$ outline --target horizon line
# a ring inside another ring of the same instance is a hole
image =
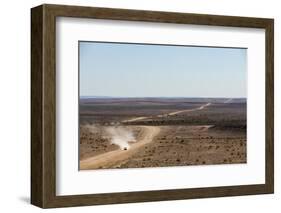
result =
[[[95,95],[91,96],[83,95],[85,96],[79,96],[79,98],[213,98],[230,99],[247,99],[247,97],[217,97],[211,96],[213,97],[201,96],[172,96],[174,97],[170,96],[93,96]]]

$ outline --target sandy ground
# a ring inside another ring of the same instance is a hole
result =
[[[212,126],[204,125],[198,125],[194,126],[161,126],[161,132],[155,137],[153,142],[141,148],[125,162],[119,165],[120,168],[133,168],[156,167],[178,166],[197,165],[227,164],[246,163],[246,138],[244,133],[229,133],[217,131],[212,129]]]
[[[122,150],[120,149],[112,151],[93,157],[85,159],[80,161],[80,169],[84,170],[87,169],[107,168],[112,167],[118,167],[118,164],[122,163],[128,159],[134,154],[137,153],[140,148],[152,142],[154,138],[160,131],[160,127],[150,126],[143,126],[140,128],[143,128],[144,132],[142,138],[139,139],[137,143],[133,143],[128,150]]]
[[[152,167],[175,166],[221,164],[246,163],[246,136],[245,131],[239,130],[224,130],[216,129],[214,125],[163,125],[159,126],[143,125],[131,125],[130,122],[138,121],[148,119],[164,118],[169,119],[173,116],[180,114],[188,117],[190,112],[202,111],[212,104],[206,103],[198,107],[191,109],[173,111],[168,113],[151,116],[144,116],[123,120],[121,127],[133,132],[136,142],[129,142],[130,147],[125,150],[112,143],[111,139],[105,136],[106,132],[106,128],[113,128],[111,127],[98,127],[92,126],[82,127],[80,134],[80,170],[114,168],[133,168]],[[224,101],[225,104],[230,103],[232,99]]]

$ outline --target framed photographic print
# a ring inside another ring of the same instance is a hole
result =
[[[185,199],[274,193],[274,66],[273,19],[194,14],[57,5],[42,5],[31,9],[31,97],[32,122],[31,161],[31,203],[42,208]]]

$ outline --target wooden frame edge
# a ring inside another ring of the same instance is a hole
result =
[[[198,14],[175,13],[167,12],[103,8],[83,7],[45,4],[31,9],[31,125],[31,204],[44,208],[108,204],[172,200],[245,195],[274,193],[274,109],[274,38],[274,20],[272,19],[226,16]],[[100,194],[82,195],[56,196],[55,131],[56,100],[55,95],[56,84],[55,71],[55,20],[59,16],[82,18],[93,18],[119,20],[140,21],[186,24],[191,24],[241,27],[264,28],[266,32],[266,142],[266,183],[257,185],[228,186],[188,189],[131,192]]]
[[[50,208],[73,207],[79,206],[98,205],[121,204],[126,203],[152,202],[163,201],[180,200],[189,199],[210,198],[221,197],[240,196],[253,195],[264,194],[268,194],[272,193],[268,188],[267,184],[261,184],[257,185],[237,186],[208,187],[204,188],[185,189],[165,190],[152,191],[128,192],[101,194],[78,195],[60,196],[53,197],[55,198],[46,204],[44,208]]]
[[[42,5],[32,9],[31,12],[31,203],[39,207],[43,207],[44,198],[43,193],[43,172],[42,164],[43,154],[42,143],[43,145],[42,136],[42,88],[42,68],[43,58],[42,54],[43,50],[43,9]]]
[[[265,167],[266,175],[266,184],[270,193],[274,193],[274,21],[272,18],[268,23],[265,29],[266,48],[265,53],[266,51],[266,56],[265,60],[266,64],[266,68],[265,72],[266,78],[266,114],[265,118],[266,130],[266,139],[265,137],[266,145],[266,169]]]

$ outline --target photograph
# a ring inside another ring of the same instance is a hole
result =
[[[224,164],[247,164],[247,48],[164,44],[103,42],[99,41],[79,41],[78,45],[79,63],[79,108],[78,112],[79,116],[79,170],[111,169],[186,166],[200,166]]]
[[[27,30],[30,30],[30,98],[31,113],[30,124],[30,183],[29,191],[31,204],[41,208],[53,208],[194,199],[251,195],[274,194],[274,35],[275,21],[272,15],[230,14],[220,15],[213,4],[209,5],[210,10],[203,13],[173,10],[169,7],[157,9],[157,4],[153,6],[141,7],[120,6],[108,7],[89,5],[70,5],[42,4],[31,8],[31,18]]]

